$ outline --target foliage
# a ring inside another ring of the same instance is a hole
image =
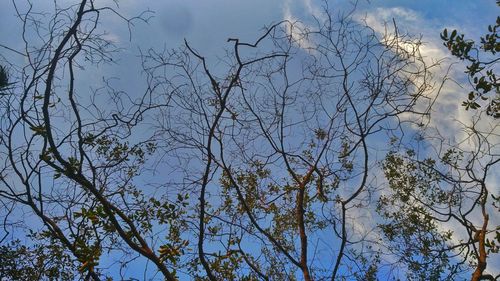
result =
[[[18,242],[4,247],[6,272],[21,279],[30,274],[51,274],[46,278],[100,280],[143,278],[172,280],[371,280],[397,278],[430,279],[463,276],[477,270],[484,274],[486,266],[482,248],[492,253],[499,251],[486,218],[476,223],[465,209],[490,211],[485,177],[497,162],[493,143],[478,130],[472,130],[482,145],[476,151],[456,150],[423,161],[414,151],[404,155],[394,148],[381,167],[388,180],[388,188],[379,182],[380,149],[388,136],[405,135],[407,123],[427,116],[430,96],[435,90],[431,72],[439,63],[429,64],[420,53],[421,41],[408,36],[378,33],[355,18],[353,10],[340,14],[325,7],[324,17],[306,22],[283,21],[267,27],[259,38],[247,43],[232,37],[225,57],[215,64],[187,42],[176,50],[140,50],[142,73],[133,92],[111,77],[89,83],[87,73],[118,63],[119,50],[102,29],[101,18],[117,16],[127,28],[148,19],[148,13],[127,19],[117,8],[99,1],[82,0],[72,4],[55,0],[52,13],[37,13],[32,2],[14,6],[23,30],[24,50],[16,51],[27,58],[11,69],[18,80],[8,90],[13,93],[1,101],[0,148],[0,212],[6,234],[40,243],[22,247]],[[454,246],[451,235],[438,227],[443,214],[433,207],[448,204],[450,218],[457,219],[464,228],[465,240]],[[364,217],[377,207],[384,221],[370,221]],[[32,263],[40,257],[49,260],[43,273]],[[468,250],[459,266],[453,254],[455,249]],[[484,177],[466,175],[482,164]],[[404,264],[406,272],[394,272],[391,268]],[[27,259],[17,268],[15,254]],[[32,229],[43,229],[37,237],[28,235]]]
[[[54,244],[49,244],[45,245],[41,244],[34,245],[29,247],[21,244],[20,240],[14,240],[0,246],[0,280],[24,280],[28,281],[43,280],[74,280],[76,270],[73,259],[59,246],[56,240]]]
[[[8,75],[6,69],[2,66],[0,66],[0,90],[8,86],[9,84]]]
[[[390,187],[380,198],[377,205],[377,211],[386,221],[379,226],[390,243],[387,248],[399,258],[398,263],[405,265],[408,280],[454,280],[470,266],[475,269],[470,280],[495,279],[486,269],[488,260],[494,260],[498,250],[499,227],[493,218],[496,202],[493,185],[489,182],[495,177],[494,167],[500,160],[497,156],[493,156],[482,150],[482,145],[488,146],[495,152],[498,145],[488,143],[489,132],[481,132],[474,127],[466,129],[470,131],[470,141],[476,144],[471,147],[463,147],[459,145],[444,147],[442,151],[433,157],[423,157],[424,152],[417,153],[412,149],[394,149],[386,157],[383,163],[383,169]],[[479,167],[473,167],[479,163]]]
[[[5,67],[1,65],[0,66],[0,97],[7,95],[6,89],[7,91],[10,87],[11,83],[9,83],[9,78],[8,73]]]
[[[494,24],[488,26],[488,33],[480,38],[480,43],[477,43],[473,40],[464,38],[464,34],[459,34],[456,29],[450,32],[446,29],[440,34],[445,46],[450,50],[452,55],[469,63],[465,71],[468,75],[471,81],[473,89],[468,95],[468,99],[461,104],[467,109],[471,109],[476,110],[483,106],[482,103],[487,100],[486,113],[494,118],[500,118],[500,84],[495,65],[499,61],[498,54],[500,51],[500,37],[498,30],[500,27],[500,17],[497,18]],[[497,1],[497,5],[500,6],[500,1]]]
[[[441,190],[440,185],[441,177],[434,169],[435,163],[434,159],[426,159],[417,163],[407,160],[405,156],[391,152],[387,155],[383,165],[385,175],[388,180],[391,193],[381,196],[376,209],[388,222],[380,225],[381,230],[391,244],[390,248],[395,251],[400,259],[408,268],[407,272],[409,280],[443,280],[452,277],[457,271],[457,265],[452,261],[454,254],[449,252],[448,245],[452,237],[452,231],[441,231],[438,220],[434,217],[429,207],[438,206],[449,203],[450,196],[458,196],[451,191]],[[414,156],[414,151],[407,151],[407,156]]]

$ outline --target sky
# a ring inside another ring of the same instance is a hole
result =
[[[117,0],[120,12],[126,17],[138,16],[142,11],[147,11],[148,22],[135,21],[130,34],[122,19],[118,17],[103,17],[101,30],[107,33],[107,37],[123,49],[116,57],[117,64],[102,67],[81,73],[84,80],[91,84],[101,80],[105,76],[118,77],[119,87],[132,91],[141,89],[143,85],[137,80],[141,75],[139,52],[150,48],[161,49],[168,49],[180,47],[185,40],[211,63],[217,72],[217,63],[231,43],[227,43],[227,38],[238,38],[242,41],[252,42],[262,34],[265,27],[285,19],[299,20],[307,24],[313,16],[320,17],[324,2],[311,0],[200,0]],[[355,16],[361,21],[365,20],[376,32],[383,32],[386,22],[390,27],[394,18],[400,32],[407,32],[416,36],[422,35],[424,55],[431,62],[448,56],[447,50],[442,45],[439,35],[444,28],[458,29],[474,39],[484,32],[487,25],[493,22],[498,14],[498,9],[494,0],[376,0],[366,1],[360,0]],[[457,123],[448,121],[453,119],[466,123],[474,118],[460,106],[461,98],[457,96],[457,92],[467,92],[456,84],[451,83],[440,95],[436,102],[431,126],[446,130],[448,134],[458,142],[464,136]],[[22,42],[19,36],[21,30],[10,1],[2,0],[0,12],[0,45],[15,49],[22,49]],[[50,11],[54,1],[44,0],[36,0],[34,6],[37,11]],[[350,6],[349,1],[328,1],[328,6],[334,10],[341,12]],[[457,63],[450,73],[457,81],[464,81],[463,66]],[[5,48],[0,48],[0,55],[10,60],[23,60],[19,56]],[[435,76],[444,75],[447,64],[457,62],[452,59],[447,59],[441,70],[436,71]],[[498,187],[499,176],[490,179],[493,185]],[[70,1],[59,1],[62,5]],[[500,264],[496,263],[496,269],[500,268]],[[115,1],[108,1],[112,6]],[[122,67],[128,65],[137,67]]]
[[[261,35],[264,27],[287,18],[299,20],[310,20],[311,15],[320,15],[324,1],[306,0],[258,0],[250,1],[234,0],[186,0],[146,1],[123,0],[115,2],[119,4],[119,11],[126,17],[138,16],[142,11],[152,11],[146,14],[149,19],[148,24],[136,21],[130,37],[124,21],[117,17],[103,17],[102,30],[108,33],[107,37],[125,49],[119,54],[118,63],[139,64],[138,52],[139,48],[143,50],[150,48],[163,49],[178,48],[186,40],[210,61],[216,62],[231,45],[226,42],[228,38],[239,38],[243,41],[252,41]],[[496,3],[492,0],[465,1],[446,1],[378,0],[368,1],[360,0],[357,12],[360,18],[366,18],[375,29],[382,29],[385,21],[391,24],[394,17],[400,30],[423,35],[423,41],[428,43],[433,52],[428,54],[439,59],[447,54],[440,41],[439,35],[443,28],[458,28],[470,36],[477,37],[496,16]],[[21,27],[15,17],[10,1],[4,0],[4,8],[0,9],[0,27],[10,35],[0,38],[0,44],[16,49],[22,49],[22,42],[19,37]],[[138,74],[139,68],[122,68],[118,67],[103,68],[101,72],[93,72],[91,79],[96,79],[110,72],[124,81],[129,81]],[[35,11],[51,11],[52,0],[34,1]],[[351,1],[342,1],[328,1],[329,7],[336,11],[344,11]],[[0,53],[9,57],[16,56],[2,47]],[[74,0],[58,1],[63,5]],[[21,8],[24,1],[16,1]],[[115,1],[107,0],[113,7]]]

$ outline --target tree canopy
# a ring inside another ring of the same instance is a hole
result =
[[[117,6],[107,6],[99,1],[83,0],[72,3],[54,1],[51,13],[37,13],[29,1],[22,6],[12,2],[22,28],[23,49],[14,51],[24,59],[15,62],[2,55],[0,76],[0,219],[0,279],[17,280],[230,280],[497,280],[499,272],[487,264],[499,255],[500,235],[497,217],[500,201],[495,181],[500,160],[498,123],[483,127],[483,121],[460,125],[461,137],[452,138],[432,126],[431,113],[442,84],[433,74],[443,61],[429,61],[422,52],[423,41],[394,29],[379,33],[357,17],[355,4],[341,14],[325,5],[320,15],[307,22],[286,20],[269,25],[251,42],[229,37],[226,56],[215,61],[204,53],[203,46],[194,46],[187,40],[176,49],[139,49],[140,73],[136,87],[112,77],[91,77],[108,64],[130,68],[114,58],[122,50],[102,26],[106,17],[122,22],[132,33],[134,25],[148,20],[148,12],[135,17],[125,16]],[[498,91],[493,60],[479,60],[471,54],[474,44],[455,32],[441,34],[452,54],[471,62],[467,73],[477,83],[466,108],[479,109],[481,98],[489,99],[487,114],[497,118],[499,101],[489,96],[490,91]],[[496,55],[496,25],[482,42],[483,51]]]
[[[488,25],[488,32],[480,38],[479,43],[471,39],[466,39],[464,34],[460,34],[456,29],[450,32],[446,29],[442,32],[441,37],[445,46],[449,49],[451,54],[456,57],[469,63],[466,67],[466,72],[468,75],[473,89],[468,93],[467,100],[462,103],[465,108],[476,110],[484,106],[486,113],[494,118],[500,118],[500,83],[497,74],[496,64],[499,60],[498,55],[500,51],[500,36],[497,29],[500,29],[500,15],[492,25]],[[497,5],[500,6],[500,1],[496,1]],[[486,102],[486,105],[481,105]]]

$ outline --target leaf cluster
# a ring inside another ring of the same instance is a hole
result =
[[[465,73],[467,73],[473,86],[473,90],[469,92],[466,100],[461,104],[467,109],[477,110],[485,105],[481,105],[482,101],[487,101],[486,108],[486,113],[494,118],[500,118],[500,82],[497,74],[495,65],[499,59],[498,55],[500,51],[500,36],[499,32],[500,26],[500,15],[496,20],[494,24],[488,26],[488,32],[480,38],[480,43],[470,39],[466,39],[464,34],[459,34],[457,30],[453,30],[450,32],[445,28],[441,34],[441,38],[444,42],[443,44],[447,47],[452,55],[460,59],[468,62]],[[500,1],[496,4],[500,6]]]

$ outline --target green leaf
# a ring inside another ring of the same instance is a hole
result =
[[[457,34],[457,30],[453,30],[450,37],[450,41],[451,39],[452,41]]]

